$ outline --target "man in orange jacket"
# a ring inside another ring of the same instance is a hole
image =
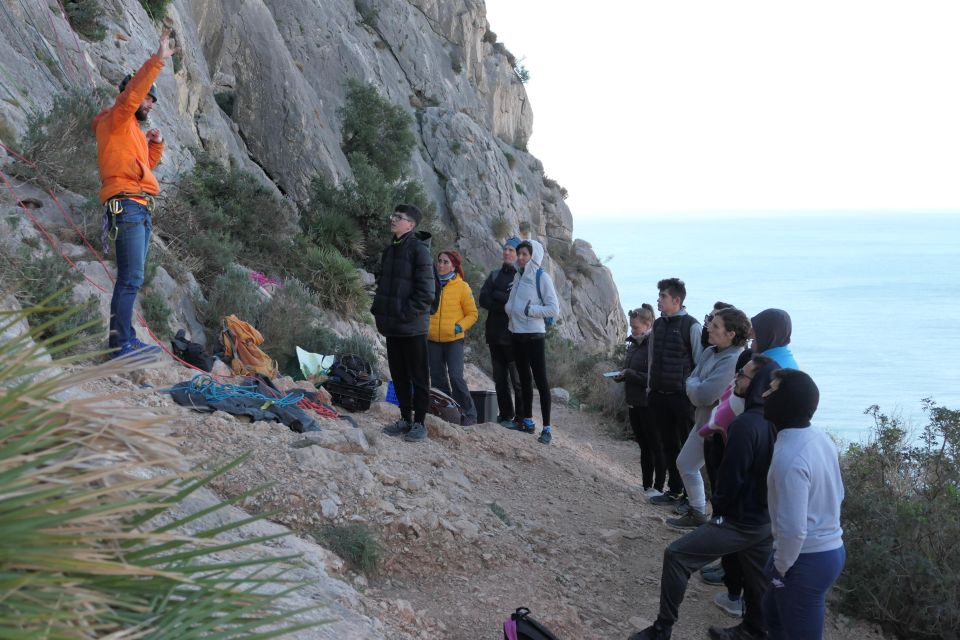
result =
[[[159,164],[163,150],[163,137],[158,129],[152,128],[145,133],[140,129],[158,99],[154,83],[164,65],[164,61],[178,51],[170,45],[170,29],[163,29],[158,50],[133,76],[124,78],[115,104],[97,115],[92,122],[97,141],[98,163],[102,186],[98,199],[105,207],[103,225],[105,248],[108,235],[115,240],[117,275],[112,297],[109,342],[113,357],[128,356],[135,353],[139,356],[160,354],[158,347],[145,345],[137,338],[132,322],[134,303],[144,278],[144,266],[152,228],[153,196],[159,195],[159,183],[151,171]]]

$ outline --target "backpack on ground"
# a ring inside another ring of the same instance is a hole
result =
[[[542,294],[540,282],[544,269],[541,267],[537,269],[535,277],[536,290],[542,307],[545,305]],[[545,328],[550,329],[556,322],[556,317],[544,317]]]
[[[222,318],[221,340],[224,356],[224,360],[232,369],[236,375],[250,376],[260,374],[273,378],[278,376],[277,363],[259,347],[263,342],[262,334],[248,323],[239,319],[234,314]]]
[[[343,354],[338,356],[331,368],[327,379],[322,386],[330,393],[332,402],[351,411],[365,411],[369,408],[377,393],[377,388],[383,383],[375,374],[371,365],[361,357],[353,354]]]
[[[509,618],[504,621],[504,640],[560,640],[557,636],[541,623],[531,617],[529,609],[521,607],[511,614]]]
[[[172,353],[178,358],[197,368],[207,372],[211,371],[214,362],[214,358],[206,353],[204,347],[198,343],[191,341],[186,338],[184,329],[180,329],[171,340]]]
[[[428,413],[435,415],[448,422],[457,425],[462,425],[463,412],[458,402],[448,395],[435,388],[430,388],[429,397]]]

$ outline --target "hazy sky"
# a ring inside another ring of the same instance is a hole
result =
[[[534,113],[534,134],[528,149],[544,162],[546,173],[568,188],[574,214],[623,214],[668,211],[825,211],[829,210],[960,211],[960,1],[844,0],[690,2],[611,0],[486,0],[490,27],[531,73],[527,87]]]

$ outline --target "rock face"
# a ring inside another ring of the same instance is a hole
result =
[[[574,240],[572,216],[557,184],[545,177],[542,163],[525,151],[534,118],[525,91],[504,48],[494,40],[481,0],[332,0],[321,3],[302,0],[172,0],[167,17],[184,52],[176,71],[168,64],[157,83],[161,99],[151,117],[167,138],[167,152],[157,177],[167,185],[194,163],[191,149],[203,149],[225,161],[229,158],[298,202],[306,199],[311,179],[319,174],[338,182],[350,177],[350,168],[340,148],[338,107],[343,105],[346,79],[367,81],[415,117],[419,145],[412,155],[412,172],[436,203],[439,219],[456,233],[458,247],[474,262],[492,268],[498,262],[500,241],[493,228],[516,235],[523,225],[548,248],[545,267],[557,282],[562,301],[560,334],[593,347],[606,347],[625,338],[625,322],[610,271],[598,262],[588,243]],[[75,35],[55,3],[27,0],[4,5],[5,19],[0,22],[0,97],[0,138],[23,135],[30,112],[49,110],[55,96],[68,88],[114,85],[127,73],[136,68],[156,49],[157,30],[137,0],[102,1],[107,36],[102,42],[88,42]]]

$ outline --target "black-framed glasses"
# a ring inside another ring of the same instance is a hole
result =
[[[745,373],[743,368],[742,368],[738,370],[737,369],[735,376],[738,378],[743,377],[749,380],[753,380],[753,376],[750,376]]]
[[[390,220],[395,221],[403,221],[412,222],[412,220],[404,215],[400,213],[392,213],[390,216]]]

